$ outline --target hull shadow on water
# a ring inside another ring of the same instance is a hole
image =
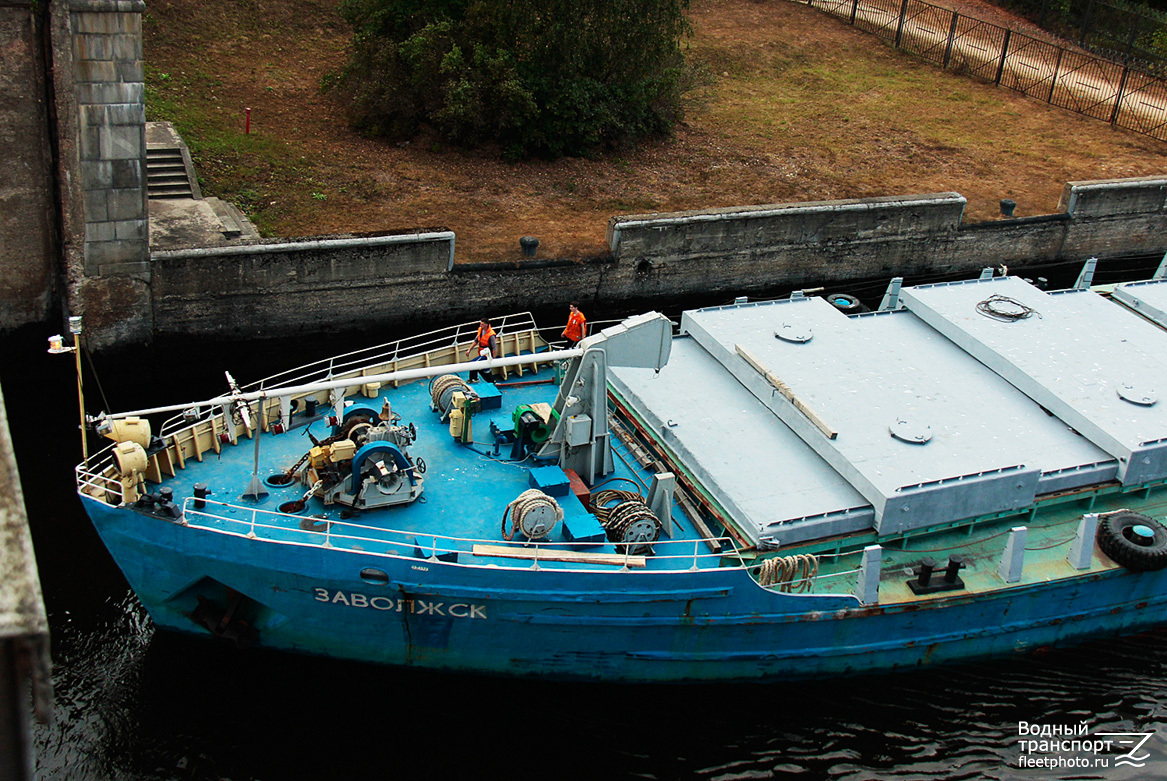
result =
[[[135,779],[562,778],[732,779],[785,777],[860,779],[1167,778],[1167,631],[988,662],[847,679],[764,685],[628,686],[547,683],[402,670],[257,650],[239,651],[225,643],[157,632],[102,546],[73,493],[72,465],[80,460],[72,359],[45,355],[42,329],[30,327],[0,345],[0,372],[21,471],[53,639],[55,720],[36,729],[37,776],[46,779]],[[228,369],[243,381],[320,356],[313,345],[301,342],[226,353],[217,345],[174,345],[98,362],[105,391],[118,409],[220,392],[221,370]],[[1019,723],[1088,725],[1090,732],[1160,732],[1143,746],[1144,767],[1115,766],[1113,751],[1103,769],[1019,770]],[[96,383],[86,377],[91,409],[102,407]]]

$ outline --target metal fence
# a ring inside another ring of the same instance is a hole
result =
[[[978,78],[1054,105],[1162,140],[1167,140],[1167,81],[1131,64],[1122,64],[1045,41],[918,0],[797,0],[878,36],[898,48],[950,70]]]

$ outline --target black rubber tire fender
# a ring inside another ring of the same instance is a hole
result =
[[[1159,570],[1167,566],[1167,527],[1156,520],[1138,513],[1127,511],[1121,511],[1104,516],[1100,521],[1097,533],[1098,544],[1102,551],[1116,563],[1130,570],[1139,572]],[[1152,529],[1153,535],[1151,543],[1147,545],[1134,541],[1131,536],[1131,530],[1138,524]]]
[[[852,295],[845,293],[828,294],[826,297],[829,303],[837,309],[845,314],[852,314],[864,311],[863,307],[859,299]]]

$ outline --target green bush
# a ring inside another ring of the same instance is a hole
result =
[[[686,16],[687,0],[346,0],[340,11],[354,29],[353,55],[346,67],[327,82],[347,104],[353,125],[369,134],[409,138],[425,123],[451,142],[462,145],[499,143],[508,155],[581,155],[597,148],[618,146],[644,134],[668,134],[681,117],[682,94],[689,79],[680,42],[690,31]]]

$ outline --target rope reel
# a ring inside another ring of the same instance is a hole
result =
[[[537,489],[528,489],[507,505],[502,517],[501,535],[508,541],[517,537],[520,532],[530,541],[546,538],[564,516],[563,510],[553,498]],[[510,517],[510,528],[508,532],[507,521]]]
[[[440,375],[433,379],[429,386],[432,407],[439,412],[443,420],[452,406],[452,397],[455,392],[460,391],[469,395],[473,392],[469,385],[459,376],[455,374]]]
[[[638,554],[648,551],[659,538],[662,526],[661,522],[649,508],[639,493],[625,490],[609,489],[596,492],[592,497],[592,506],[597,519],[605,530],[608,540],[625,546],[627,552]]]
[[[765,587],[778,586],[778,591],[790,593],[808,592],[811,588],[818,571],[818,558],[810,554],[799,554],[790,556],[768,558],[760,566],[758,572],[759,584]]]

